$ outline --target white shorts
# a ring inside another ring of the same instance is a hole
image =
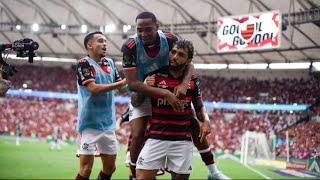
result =
[[[179,174],[190,174],[192,170],[192,156],[193,150],[192,152],[193,145],[191,141],[170,141],[154,139],[148,139],[145,144],[139,155],[136,165],[136,169],[154,170],[167,167],[169,171]]]
[[[117,143],[116,136],[114,131],[108,131],[106,132],[100,131],[93,129],[88,128],[88,129],[83,130],[78,140],[78,144],[77,155],[99,155],[101,154],[116,155],[117,151]]]
[[[144,100],[144,101],[141,105],[137,107],[133,107],[131,103],[129,105],[129,121],[133,120],[134,119],[147,116],[151,116],[152,114],[152,110],[150,97],[146,97]]]

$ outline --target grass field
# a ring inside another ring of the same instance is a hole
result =
[[[50,145],[46,143],[37,141],[25,140],[22,141],[20,146],[16,146],[13,138],[4,137],[0,136],[0,179],[73,179],[77,173],[79,167],[78,160],[75,155],[76,147],[68,145],[63,147],[61,151],[51,150],[49,149]],[[216,161],[218,166],[225,174],[233,179],[264,179],[263,177],[239,163],[230,159],[217,159]],[[193,170],[190,176],[190,179],[206,179],[207,175],[207,169],[202,162],[200,157],[195,152],[195,156],[193,160]],[[124,163],[125,157],[125,153],[123,147],[119,151],[117,159],[117,169],[111,179],[128,179],[128,168],[126,168]],[[271,171],[269,167],[259,166],[255,166],[254,169],[273,179],[292,179],[292,177],[288,177],[280,176]],[[91,176],[92,179],[96,179],[98,173],[101,167],[101,163],[99,158],[96,158],[95,164]],[[156,177],[158,179],[170,179],[170,176],[167,172],[165,175]]]

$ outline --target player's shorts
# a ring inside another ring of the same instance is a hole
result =
[[[78,144],[77,155],[99,155],[101,154],[116,155],[117,151],[117,141],[116,136],[114,131],[109,131],[105,132],[89,128],[82,131],[78,140]]]
[[[192,152],[193,145],[191,141],[170,141],[154,139],[149,138],[146,142],[144,146],[139,155],[136,165],[136,169],[154,170],[167,167],[168,171],[171,171],[178,174],[190,174],[192,170],[192,158],[193,150]]]
[[[129,106],[129,121],[133,120],[134,119],[147,116],[151,116],[152,114],[152,110],[150,97],[146,97],[144,100],[144,101],[141,105],[137,107],[133,107],[130,102]]]

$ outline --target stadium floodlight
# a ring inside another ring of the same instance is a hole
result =
[[[86,33],[88,29],[87,25],[83,24],[82,26],[81,24],[81,31],[82,33]]]
[[[31,27],[32,31],[36,32],[39,31],[39,24],[35,23],[34,24],[33,23]]]
[[[269,64],[264,63],[260,63],[258,64],[229,64],[229,69],[266,69],[268,65]]]
[[[41,61],[56,62],[65,62],[72,63],[76,63],[77,61],[76,59],[62,58],[48,57],[41,57],[40,61],[41,59]]]
[[[99,31],[102,32],[104,31],[104,27],[103,26],[99,26]]]
[[[59,27],[63,30],[64,30],[68,27],[64,24],[63,24]]]
[[[18,30],[21,30],[21,25],[17,24],[19,25],[17,25],[14,27]]]
[[[131,25],[123,25],[123,32],[126,33],[131,29]]]
[[[313,62],[312,65],[316,71],[320,71],[320,62]]]
[[[105,25],[105,32],[108,33],[114,32],[116,28],[114,24],[107,24],[109,25]]]
[[[226,64],[194,64],[195,69],[226,69],[228,65]]]
[[[270,69],[309,69],[310,65],[310,63],[271,63],[269,66]]]

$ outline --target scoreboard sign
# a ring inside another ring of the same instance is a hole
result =
[[[278,48],[280,47],[281,29],[281,16],[280,11],[273,11],[264,13],[225,17],[219,18],[217,22],[217,52],[230,52],[237,51],[254,50],[263,49]]]

